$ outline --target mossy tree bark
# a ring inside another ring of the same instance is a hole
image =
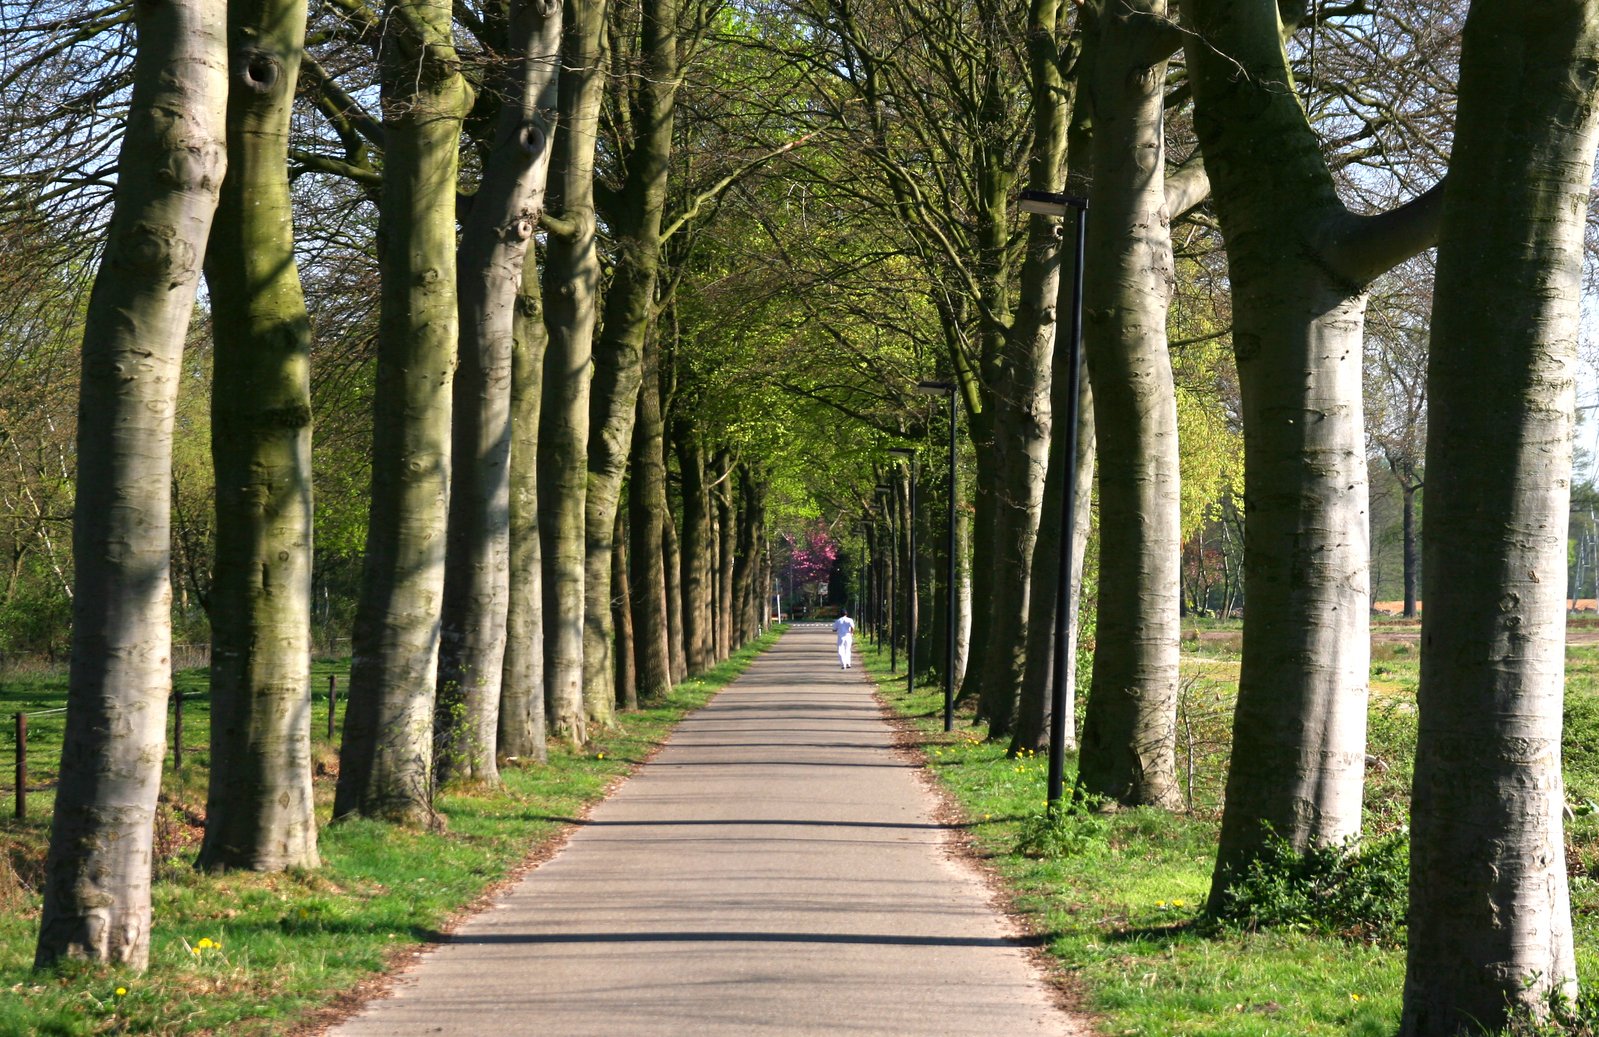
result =
[[[629,494],[629,521],[632,538],[629,560],[631,598],[633,606],[639,696],[646,700],[669,693],[673,681],[664,534],[673,519],[668,509],[663,449],[664,439],[659,380],[659,342],[657,334],[648,334],[643,349],[643,367],[631,454]]]
[[[591,400],[586,515],[585,681],[590,699],[616,699],[610,681],[615,668],[610,654],[613,640],[611,564],[612,536],[623,479],[627,471],[638,399],[644,373],[643,352],[654,314],[678,85],[679,0],[644,0],[640,8],[637,75],[612,77],[618,88],[612,105],[622,114],[614,123],[631,128],[630,138],[617,142],[624,151],[625,178],[613,204],[606,207],[607,222],[616,246],[613,275],[606,294],[604,319],[595,354],[595,373]]]
[[[149,956],[153,825],[165,748],[165,708],[170,690],[171,442],[182,353],[225,166],[225,117],[229,69],[224,5],[210,0],[168,0],[136,7],[137,49],[129,113],[106,248],[86,312],[77,432],[78,462],[73,538],[76,573],[66,729],[46,867],[36,966],[75,956],[144,970]]]
[[[561,21],[559,0],[517,0],[510,5],[505,53],[512,58],[495,87],[501,101],[495,136],[462,226],[458,264],[461,342],[453,394],[452,467],[437,692],[437,780],[466,779],[498,784],[496,757],[510,592],[510,472],[512,437],[512,391],[517,298],[528,249],[542,209],[554,127]]]
[[[595,150],[605,86],[606,0],[565,0],[559,106],[560,120],[550,179],[551,230],[546,261],[544,307],[548,337],[541,422],[538,494],[544,570],[544,610],[547,701],[553,733],[575,746],[587,742],[590,719],[603,726],[610,723],[613,709],[608,679],[602,695],[585,696],[584,631],[586,568],[585,513],[588,483],[591,371],[600,274],[593,195]]]
[[[1425,584],[1417,754],[1411,809],[1411,870],[1403,1037],[1450,1037],[1503,1027],[1513,1007],[1544,1014],[1551,991],[1575,997],[1576,978],[1562,819],[1561,735],[1565,648],[1565,581],[1584,232],[1595,150],[1599,89],[1599,2],[1564,0],[1529,6],[1503,0],[1474,0],[1465,23],[1455,144],[1445,189],[1429,359],[1428,522],[1423,554]]]
[[[547,731],[544,674],[542,567],[538,517],[537,474],[538,439],[544,355],[547,343],[536,249],[528,248],[516,304],[512,364],[511,411],[512,435],[509,482],[509,585],[498,735],[499,755],[543,762],[547,759]]]
[[[1245,447],[1246,595],[1242,666],[1223,824],[1210,904],[1218,906],[1231,877],[1255,858],[1269,826],[1297,847],[1339,841],[1359,830],[1364,760],[1369,647],[1367,476],[1361,390],[1364,286],[1379,273],[1428,246],[1436,232],[1436,190],[1387,214],[1357,217],[1342,204],[1289,72],[1277,5],[1214,0],[1182,0],[1191,37],[1185,49],[1195,94],[1195,124],[1227,246],[1235,313],[1233,340],[1240,380]]]
[[[334,816],[364,815],[410,824],[431,820],[434,711],[450,473],[451,394],[458,339],[455,221],[459,139],[472,96],[452,43],[450,6],[442,0],[391,0],[385,9],[381,67],[385,149],[379,228],[382,286],[374,415],[372,484],[365,561],[352,643],[353,658]]]
[[[215,346],[212,392],[212,448],[216,485],[215,557],[210,593],[212,625],[210,758],[226,764],[210,768],[205,833],[198,860],[200,868],[274,871],[318,866],[310,739],[310,626],[312,550],[310,326],[297,268],[287,165],[289,123],[305,33],[306,7],[296,0],[237,0],[229,4],[228,174],[224,180],[206,262]]]
[[[691,675],[705,672],[713,662],[712,596],[711,535],[705,452],[698,429],[687,419],[680,416],[673,423],[673,445],[678,457],[682,494],[681,576],[680,580],[682,623],[686,670]]]

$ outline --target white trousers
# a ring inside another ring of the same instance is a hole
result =
[[[839,637],[838,644],[838,655],[841,666],[849,666],[853,639],[853,633],[845,633]]]

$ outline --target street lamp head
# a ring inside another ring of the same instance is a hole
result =
[[[952,395],[955,391],[955,385],[951,382],[932,379],[924,379],[917,382],[914,390],[916,394],[925,395]]]

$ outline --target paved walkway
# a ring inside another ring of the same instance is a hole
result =
[[[860,670],[840,671],[827,628],[798,626],[705,708],[684,720],[661,753],[596,809],[562,850],[444,944],[426,953],[387,997],[332,1032],[343,1037],[401,1034],[720,1035],[1065,1035],[1089,1032],[1055,1008],[1023,951],[1011,943],[978,878],[945,851],[945,832],[929,816],[934,803],[899,756]]]

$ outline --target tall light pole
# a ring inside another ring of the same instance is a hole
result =
[[[954,383],[935,380],[922,380],[917,383],[916,393],[926,395],[945,395],[948,399],[948,452],[947,572],[946,657],[944,680],[945,686],[943,728],[945,732],[953,731],[954,682],[956,647],[956,576],[957,572],[956,525],[957,403],[958,395]]]
[[[1020,194],[1017,208],[1034,214],[1065,217],[1068,207],[1076,211],[1075,257],[1067,345],[1067,412],[1065,416],[1066,447],[1063,453],[1065,467],[1060,560],[1057,590],[1047,798],[1047,814],[1052,817],[1058,816],[1063,792],[1066,704],[1070,626],[1071,580],[1075,507],[1077,490],[1076,465],[1078,426],[1077,404],[1079,389],[1085,248],[1088,199],[1029,190]]]
[[[912,448],[895,447],[887,451],[904,463],[908,473],[908,507],[904,523],[906,530],[905,615],[905,625],[907,644],[907,695],[913,694],[916,662],[916,642],[918,621],[916,559],[916,477],[915,452]]]

